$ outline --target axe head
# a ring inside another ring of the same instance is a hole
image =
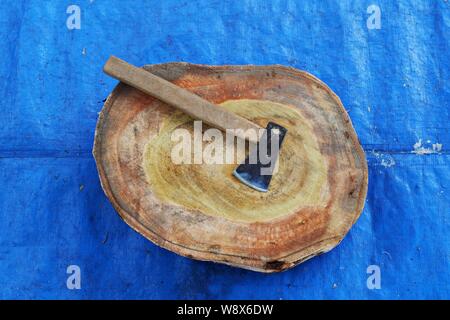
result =
[[[279,125],[272,122],[269,122],[258,144],[251,149],[244,163],[241,164],[234,170],[233,175],[243,183],[248,186],[256,190],[263,192],[267,192],[274,172],[282,143],[287,132],[287,129]]]

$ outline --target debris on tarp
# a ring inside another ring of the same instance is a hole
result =
[[[412,152],[413,153],[420,155],[433,154],[440,153],[442,149],[442,144],[440,143],[433,143],[429,140],[428,139],[426,143],[422,143],[422,139],[418,139],[420,140],[414,144],[413,147],[414,148]]]

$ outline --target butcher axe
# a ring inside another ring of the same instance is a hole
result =
[[[233,175],[244,184],[258,191],[267,192],[278,160],[279,151],[287,131],[284,127],[270,121],[265,129],[254,123],[206,100],[193,93],[147,71],[132,65],[111,55],[104,67],[104,72],[113,77],[180,110],[189,115],[219,129],[224,130],[232,129],[232,133],[239,138],[247,140],[253,144],[249,154],[243,163],[234,170]],[[258,134],[247,134],[253,130]]]

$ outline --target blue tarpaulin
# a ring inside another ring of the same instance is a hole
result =
[[[12,0],[0,2],[0,106],[0,298],[115,299],[121,298],[254,299],[365,299],[450,298],[450,88],[450,0],[390,1],[386,0],[354,1],[217,1],[213,0],[193,1],[60,0],[56,1]],[[328,84],[340,97],[349,114],[368,158],[369,170],[369,190],[363,213],[342,243],[335,249],[283,273],[265,274],[184,258],[154,245],[127,226],[116,213],[102,191],[91,152],[97,118],[104,100],[118,82],[102,73],[102,67],[111,53],[136,65],[178,61],[205,64],[281,64],[308,71]],[[80,267],[81,289],[69,289],[67,268],[72,264]],[[371,264],[380,268],[381,289],[366,286]]]

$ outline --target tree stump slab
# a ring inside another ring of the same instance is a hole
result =
[[[93,151],[103,189],[116,210],[126,223],[145,237],[160,246],[189,258],[217,262],[262,272],[276,272],[290,268],[312,257],[330,250],[340,242],[358,218],[364,206],[368,181],[368,171],[365,156],[349,118],[338,97],[322,82],[306,72],[281,66],[208,66],[183,63],[146,65],[144,69],[265,127],[268,121],[273,121],[287,128],[288,132],[280,152],[278,172],[274,175],[268,193],[262,193],[243,185],[231,174],[237,164],[174,164],[170,154],[175,144],[171,138],[173,131],[182,128],[192,132],[194,120],[169,105],[123,84],[118,84],[105,103],[98,120]],[[209,141],[202,141],[202,149],[207,148]]]

